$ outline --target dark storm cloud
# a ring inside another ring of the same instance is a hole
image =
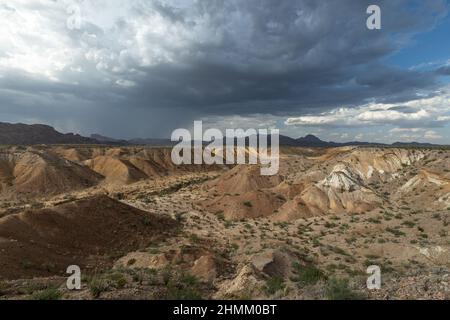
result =
[[[416,90],[428,88],[434,85],[435,76],[431,73],[403,70],[380,65],[379,59],[396,50],[398,44],[388,39],[394,32],[413,31],[429,26],[434,7],[429,3],[421,6],[421,11],[407,11],[404,1],[387,1],[380,4],[383,9],[383,31],[369,31],[365,26],[367,1],[344,1],[334,2],[302,1],[296,2],[262,1],[242,1],[237,5],[216,1],[211,2],[201,1],[197,13],[210,16],[209,27],[222,33],[222,41],[218,44],[203,45],[195,42],[189,49],[190,53],[181,57],[177,64],[163,64],[141,69],[145,75],[133,91],[136,106],[147,106],[149,102],[166,107],[177,106],[197,110],[201,113],[290,113],[312,108],[330,108],[343,104],[347,105],[358,104],[369,98],[374,98],[385,101],[398,101],[414,98]],[[226,25],[235,13],[248,22],[241,28],[237,25]],[[240,40],[240,34],[246,35],[247,43]],[[172,18],[188,24],[183,17]]]
[[[429,29],[448,10],[444,1],[408,1],[404,0],[366,1],[343,0],[339,1],[301,1],[257,0],[238,1],[198,0],[188,6],[154,1],[132,1],[129,9],[114,16],[111,25],[102,24],[91,18],[86,18],[80,30],[60,29],[66,21],[54,22],[48,32],[60,33],[71,55],[69,60],[55,70],[48,79],[26,69],[22,72],[2,66],[0,102],[18,107],[28,102],[35,105],[36,116],[43,110],[55,110],[57,106],[81,124],[88,109],[100,117],[103,113],[108,119],[126,117],[140,118],[148,116],[149,133],[172,129],[171,119],[176,124],[206,115],[259,114],[284,115],[321,112],[343,105],[350,107],[370,101],[395,103],[415,99],[417,91],[435,88],[438,73],[403,70],[384,64],[382,59],[400,48],[411,35]],[[382,30],[371,31],[366,28],[366,8],[373,3],[380,5],[382,12]],[[157,120],[161,115],[168,123]],[[134,131],[135,124],[126,128]],[[8,113],[15,113],[9,106]]]

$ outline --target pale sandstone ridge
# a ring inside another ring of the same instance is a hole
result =
[[[393,174],[394,174],[406,166],[410,166],[425,157],[425,152],[421,150],[399,149],[391,148],[393,149],[383,149],[372,148],[368,149],[355,149],[345,157],[342,160],[346,162],[364,177],[364,179],[368,179],[376,177],[384,181],[391,179]]]
[[[378,196],[370,189],[365,186],[361,176],[344,163],[340,163],[334,167],[331,173],[318,183],[312,184],[301,193],[288,202],[279,209],[279,213],[273,217],[278,220],[290,220],[298,218],[319,215],[349,213],[358,213],[370,210],[378,206],[382,203],[382,199]]]
[[[448,186],[450,183],[450,179],[444,178],[437,174],[429,172],[425,170],[421,170],[420,172],[401,187],[399,191],[405,193],[411,192],[415,189],[425,187],[428,185],[433,184],[439,186]]]
[[[381,204],[381,199],[370,189],[366,187],[361,176],[345,164],[338,164],[326,178],[303,192],[301,197],[311,212],[315,212],[320,214],[333,213],[360,213],[371,209]]]

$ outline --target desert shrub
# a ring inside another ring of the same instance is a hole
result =
[[[324,226],[327,228],[333,228],[337,227],[337,224],[330,222],[326,222]]]
[[[413,228],[415,225],[415,223],[411,221],[405,221],[401,224],[407,226],[409,228]]]
[[[325,279],[326,277],[323,271],[316,267],[312,265],[302,266],[295,262],[293,266],[296,276],[292,278],[292,281],[297,282],[302,285],[310,285],[315,284],[322,279]]]
[[[44,206],[44,204],[39,202],[35,202],[31,204],[31,208],[34,209],[42,209]]]
[[[166,299],[171,300],[201,300],[201,295],[196,289],[192,288],[175,285],[172,285],[168,287]]]
[[[60,291],[58,289],[54,288],[49,288],[44,290],[43,290],[32,294],[30,297],[31,300],[58,300],[60,299],[62,295]]]
[[[200,238],[195,234],[191,234],[190,239],[192,243],[198,243],[200,242]]]
[[[333,252],[340,255],[346,256],[350,256],[350,254],[348,253],[343,249],[339,247],[335,246],[328,246],[328,249]]]
[[[115,273],[108,274],[106,277],[107,282],[109,282],[109,284],[115,288],[120,289],[124,287],[128,282],[126,278],[123,274],[119,272],[115,272]]]
[[[285,288],[285,284],[283,279],[280,277],[272,277],[268,279],[267,278],[265,289],[268,294],[274,294],[279,291],[284,289]]]
[[[217,213],[217,218],[222,221],[226,221],[225,220],[224,212],[222,211],[221,211]]]
[[[190,274],[183,274],[180,278],[181,283],[182,283],[188,286],[194,286],[198,284],[198,279],[194,276]]]
[[[251,208],[253,206],[251,202],[247,201],[243,203],[243,205]]]
[[[94,298],[99,298],[101,294],[109,289],[109,286],[108,281],[104,280],[106,279],[94,277],[88,284],[89,289],[91,293]]]
[[[152,221],[150,217],[144,217],[142,220],[142,224],[145,226],[150,226],[152,225]]]
[[[0,297],[6,294],[6,292],[8,288],[8,286],[5,282],[1,281],[0,282]]]
[[[381,222],[378,218],[368,218],[367,221],[371,223],[378,224],[382,223]]]
[[[126,197],[125,196],[123,192],[119,192],[114,195],[116,199],[121,200],[122,200]]]
[[[177,276],[173,274],[171,278],[167,283],[167,290],[166,299],[171,300],[199,300],[203,298],[200,291],[200,284],[198,280],[195,276],[188,274],[182,274]]]
[[[362,298],[360,295],[353,291],[349,287],[348,280],[346,279],[330,278],[327,283],[326,288],[326,295],[327,299],[332,300],[361,300]]]
[[[133,258],[129,260],[128,259],[127,266],[131,266],[135,264],[136,263],[136,259]]]
[[[21,267],[24,269],[29,269],[33,267],[33,263],[31,261],[27,260],[22,260],[20,263]]]
[[[228,229],[229,228],[233,226],[234,225],[231,221],[227,220],[225,220],[224,223],[224,227]]]
[[[403,236],[407,235],[405,233],[399,230],[392,228],[387,228],[386,231],[393,234],[393,235],[397,237]]]

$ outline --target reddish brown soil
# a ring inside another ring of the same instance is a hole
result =
[[[112,199],[105,196],[98,196],[58,206],[50,209],[30,210],[0,219],[0,278],[12,279],[19,278],[62,274],[69,265],[74,264],[89,270],[96,270],[111,266],[114,259],[130,251],[146,247],[161,240],[176,229],[176,222],[169,218],[145,212]]]

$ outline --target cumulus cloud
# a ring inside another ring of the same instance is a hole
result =
[[[395,128],[390,130],[389,129],[389,133],[388,137],[392,139],[390,140],[397,141],[433,141],[442,139],[443,137],[434,130],[429,130],[422,128]]]
[[[440,126],[450,122],[450,86],[439,91],[439,95],[405,102],[401,105],[378,103],[372,103],[354,108],[340,108],[317,115],[311,115],[288,118],[284,123],[289,126],[333,127],[361,127],[379,125],[388,125],[417,128],[418,127],[431,127]],[[393,129],[396,130],[410,130],[405,128],[403,129]]]

